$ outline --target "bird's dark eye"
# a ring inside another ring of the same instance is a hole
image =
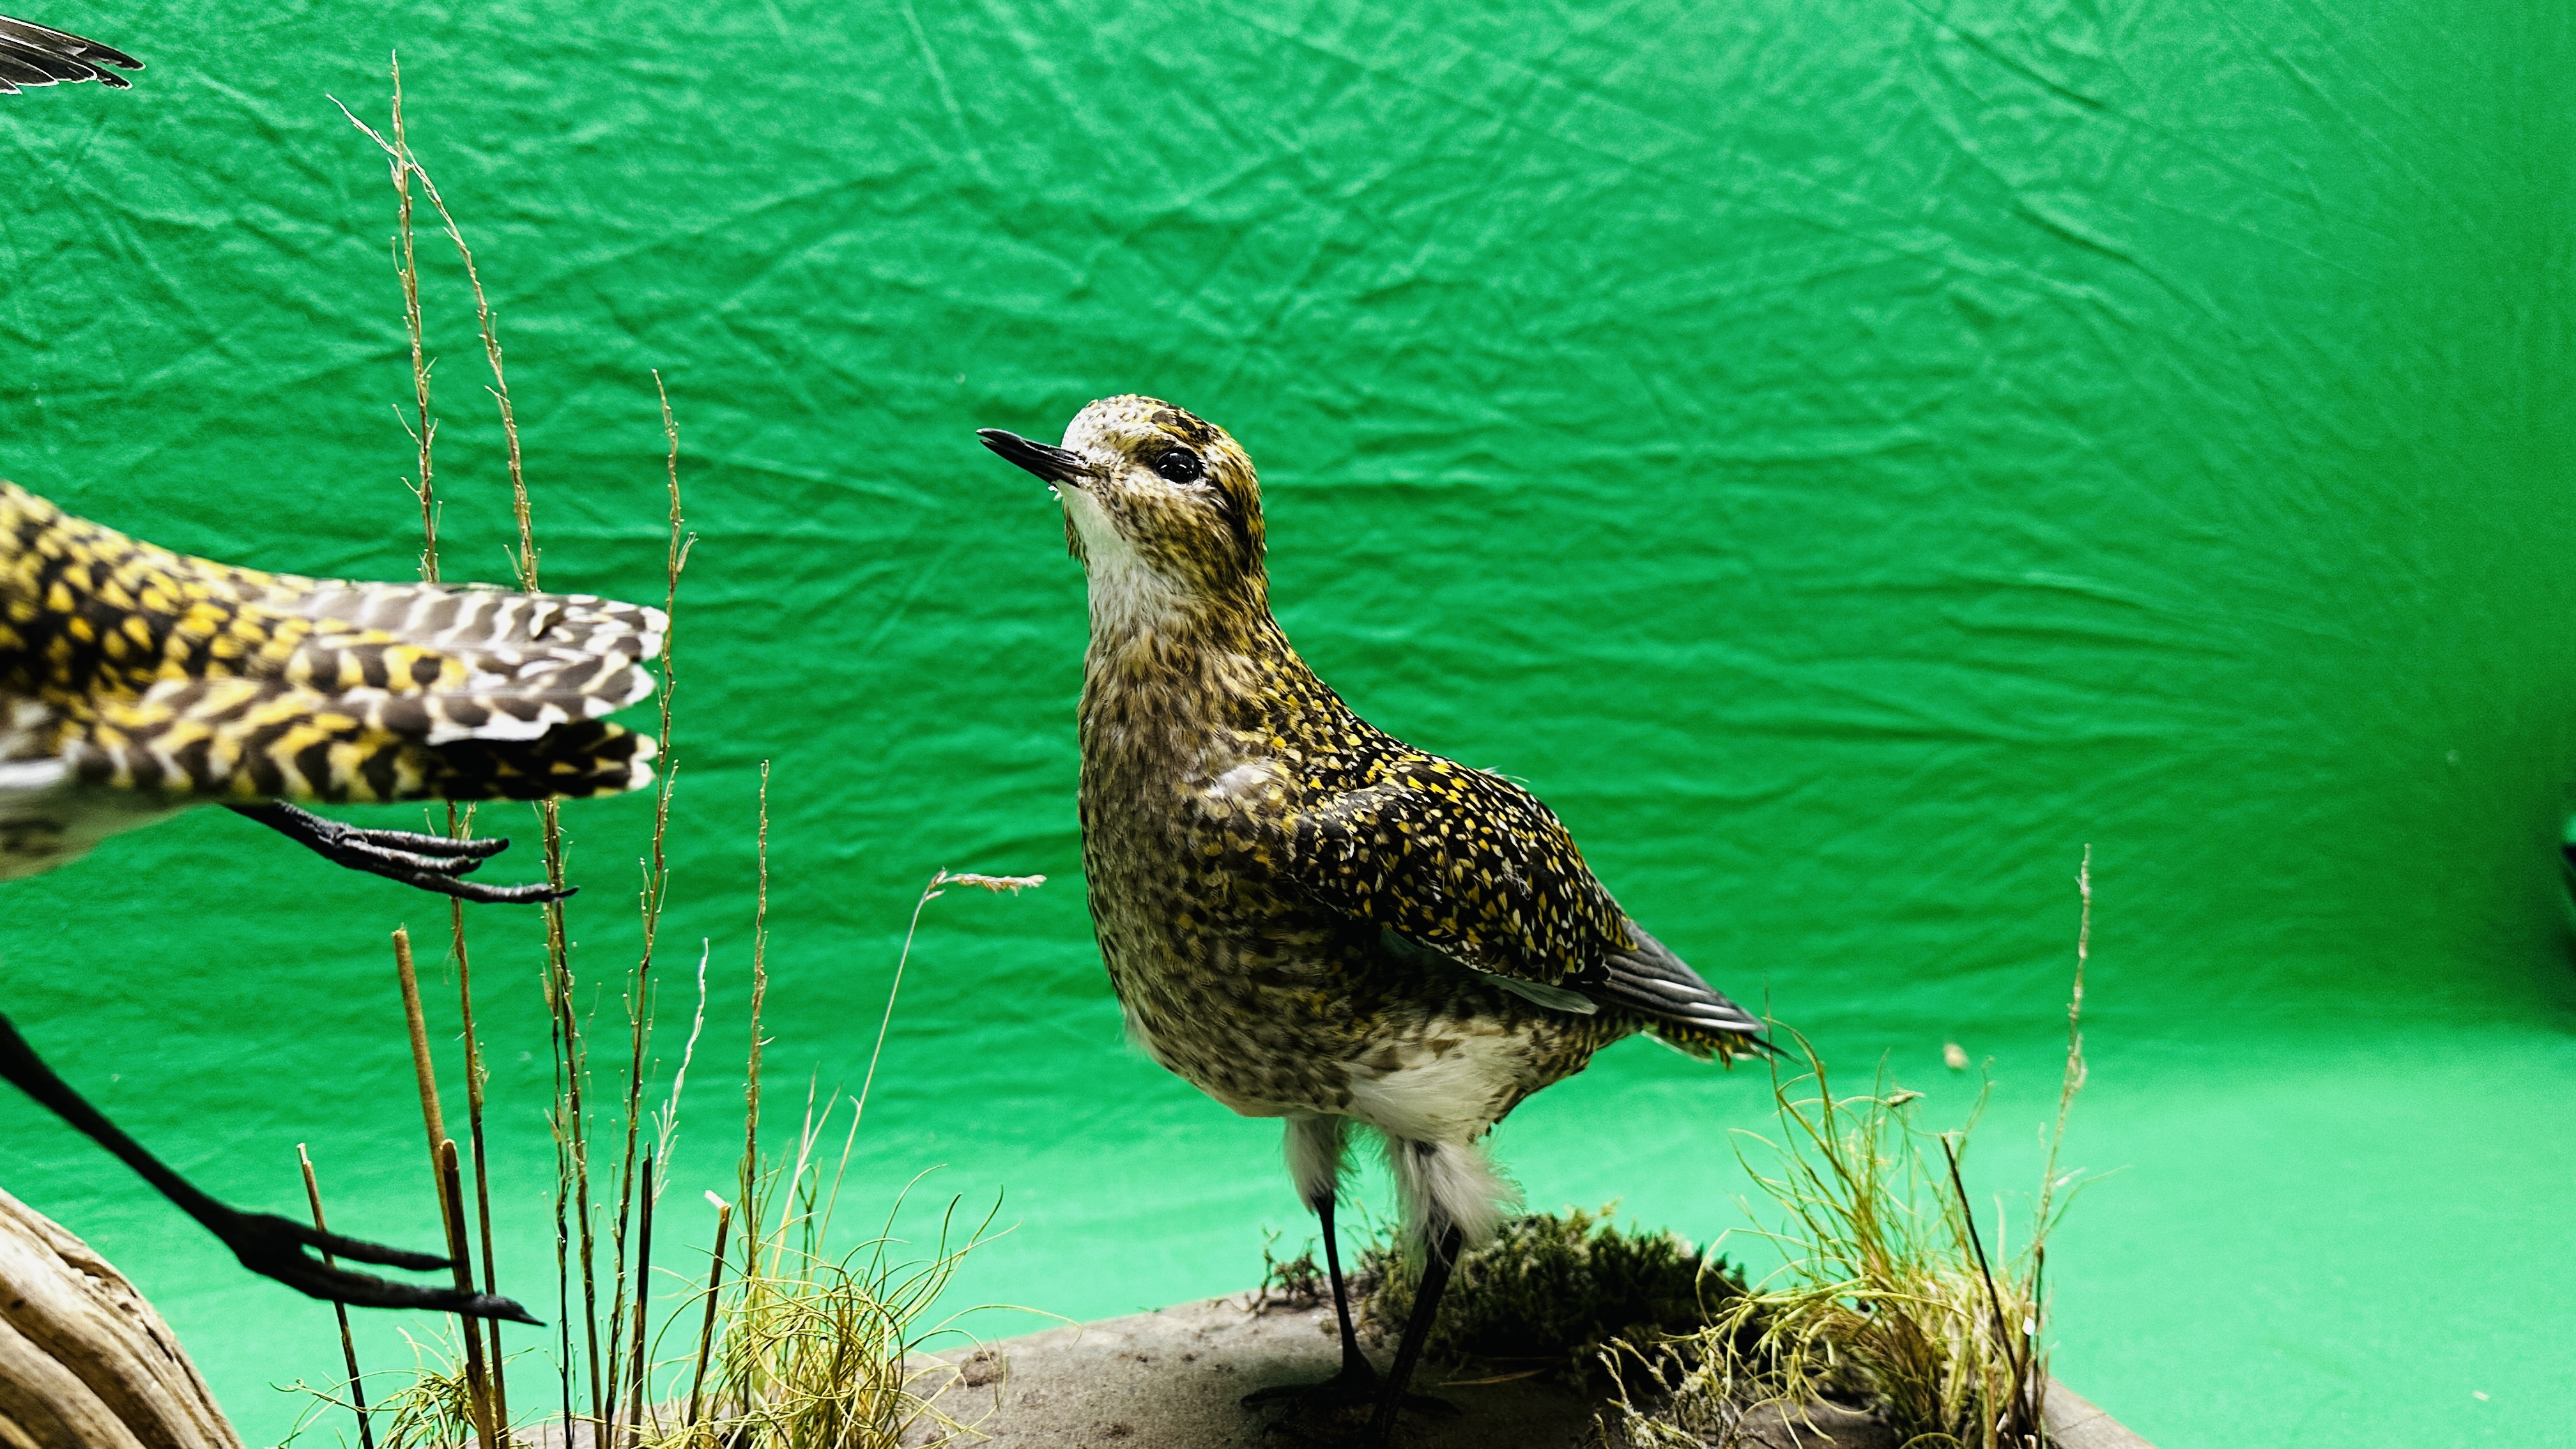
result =
[[[1158,475],[1169,482],[1183,485],[1199,481],[1204,475],[1204,464],[1199,454],[1187,447],[1174,447],[1164,452],[1152,465]]]

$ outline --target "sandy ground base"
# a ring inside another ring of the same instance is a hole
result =
[[[1032,1334],[945,1356],[935,1373],[948,1379],[933,1401],[938,1412],[973,1431],[958,1442],[1018,1449],[1321,1449],[1342,1443],[1365,1419],[1364,1410],[1338,1414],[1295,1405],[1244,1406],[1244,1395],[1273,1386],[1321,1381],[1337,1369],[1339,1358],[1330,1308],[1257,1307],[1248,1294]],[[1448,1401],[1457,1411],[1447,1416],[1407,1413],[1396,1438],[1401,1449],[1571,1449],[1585,1442],[1600,1404],[1563,1387],[1533,1379],[1441,1382],[1433,1370],[1415,1388]],[[1894,1449],[1894,1438],[1869,1417],[1820,1405],[1806,1423],[1791,1423],[1778,1416],[1749,1426],[1748,1444],[1780,1449]],[[2049,1426],[2061,1449],[2151,1449],[2142,1440],[2061,1386],[2051,1386]],[[925,1427],[907,1440],[919,1444],[937,1438]],[[1382,1369],[1392,1353],[1382,1349],[1372,1354]]]

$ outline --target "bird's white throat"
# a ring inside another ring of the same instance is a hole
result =
[[[1081,539],[1086,566],[1093,641],[1097,644],[1115,644],[1152,634],[1181,613],[1185,604],[1180,590],[1142,558],[1091,496],[1076,486],[1062,489],[1065,509]]]

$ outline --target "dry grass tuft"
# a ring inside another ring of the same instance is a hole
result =
[[[1760,1288],[1727,1302],[1694,1334],[1625,1343],[1604,1361],[1623,1377],[1621,1400],[1603,1420],[1597,1441],[1607,1449],[1680,1449],[1729,1443],[1747,1410],[1777,1404],[1792,1414],[1823,1397],[1866,1404],[1884,1417],[1906,1449],[2039,1449],[2046,1444],[2045,1244],[2079,1184],[2057,1168],[2069,1109],[2086,1076],[2080,1026],[2091,900],[2088,849],[2077,879],[2083,904],[2064,1073],[2041,1186],[2016,1247],[1999,1208],[1990,1233],[1981,1226],[1959,1170],[1969,1129],[1934,1134],[1916,1124],[1910,1107],[1920,1096],[1881,1079],[1870,1094],[1837,1098],[1822,1062],[1804,1038],[1795,1038],[1806,1072],[1773,1084],[1781,1140],[1756,1139],[1745,1165],[1784,1217],[1769,1237],[1787,1250],[1786,1266]]]
[[[938,1245],[924,1258],[906,1258],[889,1232],[836,1257],[827,1250],[830,1219],[857,1125],[855,1110],[836,1163],[826,1172],[819,1151],[833,1108],[816,1117],[810,1105],[795,1156],[764,1173],[750,1211],[751,1220],[771,1224],[752,1238],[746,1258],[754,1267],[726,1288],[716,1316],[717,1350],[696,1409],[666,1424],[648,1410],[634,1438],[641,1449],[890,1449],[906,1432],[929,1428],[928,1444],[944,1443],[960,1428],[928,1405],[946,1379],[926,1378],[916,1361],[950,1329],[929,1316],[963,1256],[984,1239],[991,1215],[952,1248],[956,1202],[951,1200]],[[674,1315],[671,1324],[689,1329],[688,1359],[695,1359],[699,1300]]]

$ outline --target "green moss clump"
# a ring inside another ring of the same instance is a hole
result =
[[[1615,1340],[1643,1345],[1706,1327],[1725,1301],[1743,1294],[1741,1279],[1724,1261],[1670,1232],[1621,1228],[1607,1205],[1599,1210],[1525,1215],[1508,1221],[1493,1242],[1462,1255],[1425,1345],[1425,1356],[1434,1362],[1480,1362],[1503,1372],[1535,1370],[1581,1379],[1595,1371],[1599,1353]],[[1413,1308],[1419,1270],[1382,1238],[1363,1250],[1353,1283],[1363,1327],[1381,1341],[1398,1337]]]

